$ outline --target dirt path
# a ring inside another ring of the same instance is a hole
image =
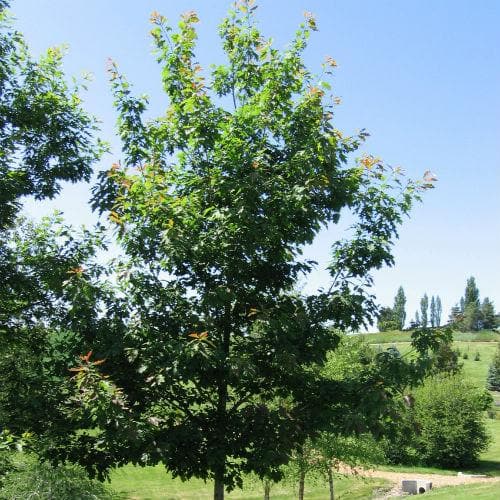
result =
[[[401,481],[405,479],[412,480],[426,480],[432,482],[433,488],[437,488],[445,486],[454,486],[462,484],[500,482],[500,477],[472,477],[465,475],[453,475],[427,474],[407,472],[400,472],[386,471],[367,469],[358,469],[354,471],[347,469],[341,472],[359,475],[363,477],[380,478],[385,479],[393,483],[394,487],[388,492],[378,498],[383,499],[398,497],[402,494],[401,488]]]

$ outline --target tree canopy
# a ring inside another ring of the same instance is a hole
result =
[[[126,257],[120,264],[120,285],[130,316],[124,341],[130,364],[126,373],[113,379],[118,387],[124,387],[124,427],[136,429],[134,445],[124,445],[122,453],[140,463],[162,462],[177,476],[215,479],[215,498],[223,498],[224,485],[230,489],[241,482],[242,473],[253,471],[261,476],[276,477],[292,451],[321,429],[322,412],[349,395],[319,370],[338,340],[331,327],[349,330],[367,322],[376,309],[370,290],[370,271],[393,263],[391,248],[399,225],[422,189],[432,185],[427,177],[421,182],[410,181],[375,157],[363,156],[357,161],[347,161],[367,136],[366,132],[347,137],[332,125],[335,101],[330,94],[329,76],[337,64],[329,56],[322,65],[322,76],[313,75],[305,66],[301,57],[311,33],[317,29],[315,18],[308,13],[287,49],[280,51],[257,30],[253,2],[240,2],[222,22],[219,31],[228,62],[204,73],[195,56],[197,14],[185,13],[174,32],[163,15],[152,13],[153,37],[169,104],[165,115],[146,121],[147,99],[134,97],[130,85],[113,62],[109,70],[118,115],[118,130],[123,142],[124,160],[103,173],[94,197],[94,207],[109,214]],[[301,258],[302,251],[328,223],[337,223],[345,211],[354,217],[350,240],[332,241],[331,287],[306,297],[295,291],[298,279],[313,270],[314,263]],[[375,378],[365,382],[377,391]],[[103,436],[110,423],[102,422]]]
[[[128,82],[113,62],[109,69],[124,157],[102,174],[94,192],[93,207],[108,215],[123,253],[107,269],[95,262],[96,250],[104,245],[99,232],[76,235],[59,220],[12,229],[12,221],[21,196],[50,197],[58,192],[61,181],[87,179],[99,151],[92,139],[94,121],[82,110],[77,90],[65,84],[57,49],[38,62],[31,61],[20,35],[8,31],[3,40],[5,128],[0,138],[7,153],[1,161],[2,228],[10,243],[0,247],[2,271],[6,277],[0,296],[7,306],[2,321],[22,342],[10,350],[1,368],[5,374],[34,374],[34,391],[19,392],[29,416],[38,411],[29,407],[32,393],[47,411],[43,429],[27,418],[22,425],[39,433],[40,447],[49,458],[83,463],[91,473],[104,475],[109,468],[131,462],[141,465],[163,463],[176,477],[215,479],[214,498],[223,498],[225,490],[240,485],[245,472],[276,480],[293,452],[325,430],[338,434],[368,430],[387,417],[384,407],[393,394],[422,375],[421,366],[405,363],[397,353],[382,353],[374,366],[355,378],[334,379],[323,370],[329,352],[339,344],[338,330],[356,329],[369,322],[377,310],[370,289],[372,271],[393,263],[392,247],[400,225],[422,190],[432,186],[432,175],[416,183],[373,156],[350,157],[366,139],[366,131],[348,137],[333,126],[336,100],[328,80],[337,63],[328,56],[318,76],[306,69],[301,56],[317,23],[308,13],[286,50],[278,50],[257,29],[253,1],[238,2],[221,24],[219,31],[227,62],[205,73],[195,58],[197,13],[184,13],[175,31],[161,14],[152,13],[152,32],[168,107],[164,115],[146,120],[147,97],[135,97]],[[302,257],[303,250],[328,224],[335,224],[347,213],[353,221],[347,239],[332,241],[329,288],[306,296],[297,291],[298,281],[314,269],[315,263]],[[16,364],[15,353],[22,347],[32,354],[34,336],[22,337],[32,327],[41,327],[41,347],[25,366]],[[8,392],[0,392],[8,410],[0,418],[11,422],[16,409],[11,404],[19,377],[12,376]],[[415,347],[424,359],[428,348],[440,340],[425,334],[415,337]],[[79,350],[80,366],[72,366],[72,387],[63,375]],[[49,398],[41,398],[50,380],[54,389]]]

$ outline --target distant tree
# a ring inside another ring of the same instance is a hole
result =
[[[405,323],[406,317],[406,313],[405,309],[406,299],[403,287],[401,285],[398,290],[394,300],[393,313],[393,318],[397,325],[397,329],[403,330]]]
[[[471,276],[467,281],[464,295],[463,318],[462,329],[468,331],[476,331],[480,329],[481,325],[481,308],[480,304],[479,291],[476,285],[475,278]]]
[[[429,300],[427,294],[426,295],[425,293],[420,302],[420,310],[421,314],[420,325],[425,329],[428,325],[428,318]]]
[[[412,322],[412,328],[419,328],[421,325],[421,321],[419,312],[418,309],[415,313],[415,317],[413,321]]]
[[[464,297],[461,297],[459,303],[459,308],[461,313],[463,313],[465,310],[465,301]]]
[[[441,300],[439,296],[436,296],[435,306],[435,310],[436,318],[435,316],[436,321],[436,325],[438,328],[441,324],[442,309],[442,305]]]
[[[449,325],[454,327],[456,326],[462,321],[463,317],[463,313],[461,307],[459,303],[456,303],[451,309],[449,316],[448,323]]]
[[[394,310],[389,307],[382,307],[379,311],[377,318],[377,326],[379,331],[381,332],[395,330],[399,330],[399,325],[395,318]]]
[[[471,276],[467,281],[465,290],[464,301],[464,309],[468,305],[472,303],[479,306],[480,301],[479,296],[479,291],[476,285],[475,278]]]
[[[494,306],[488,297],[485,297],[482,303],[481,308],[481,314],[482,328],[487,329],[494,329],[497,325],[496,318]]]
[[[436,306],[435,297],[433,296],[431,297],[430,308],[430,319],[431,327],[433,327],[437,326],[436,315]]]
[[[500,343],[498,343],[496,351],[492,361],[489,367],[487,378],[487,389],[494,391],[500,391]]]

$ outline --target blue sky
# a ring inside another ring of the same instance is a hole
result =
[[[380,304],[391,304],[398,286],[402,284],[408,297],[407,312],[412,317],[424,292],[441,295],[445,317],[463,292],[467,276],[475,276],[482,297],[489,296],[500,309],[500,147],[500,2],[493,0],[470,1],[466,0],[260,0],[257,16],[263,33],[274,38],[276,46],[283,47],[290,40],[305,11],[314,12],[320,29],[312,38],[305,56],[308,67],[316,71],[327,54],[335,58],[339,65],[333,81],[335,94],[343,99],[335,120],[336,127],[349,134],[364,127],[372,134],[363,150],[383,158],[392,165],[401,165],[410,177],[420,177],[426,169],[433,171],[439,178],[436,189],[426,194],[423,204],[417,206],[402,229],[395,250],[396,266],[376,273],[376,293]],[[151,53],[149,14],[155,9],[175,22],[183,11],[196,10],[200,16],[198,57],[202,66],[223,61],[216,27],[229,6],[227,0],[12,0],[12,10],[16,18],[16,27],[23,32],[35,55],[50,46],[66,43],[70,46],[64,66],[68,74],[77,76],[86,70],[95,76],[85,97],[87,109],[102,121],[102,137],[113,145],[113,154],[103,159],[100,168],[104,168],[120,157],[120,146],[114,135],[115,116],[105,70],[107,58],[112,57],[134,85],[137,92],[150,94],[153,114],[161,114],[167,105],[159,86],[159,69]],[[66,188],[61,197],[50,204],[27,203],[27,212],[37,216],[58,207],[76,224],[92,222],[93,218],[86,207],[88,187],[80,185]],[[321,234],[308,253],[324,266],[328,259],[330,244],[339,232],[331,229]],[[311,278],[306,290],[325,282],[326,275],[320,268]]]

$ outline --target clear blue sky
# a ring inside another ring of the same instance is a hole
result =
[[[312,70],[318,69],[325,56],[330,55],[340,63],[334,81],[334,92],[344,100],[336,116],[336,126],[347,133],[366,127],[371,136],[364,149],[394,165],[402,165],[410,177],[420,177],[428,168],[440,178],[436,189],[426,194],[423,204],[416,207],[402,230],[395,251],[396,267],[376,273],[376,293],[381,304],[391,304],[398,285],[403,285],[408,298],[408,314],[412,317],[424,292],[441,295],[445,317],[463,292],[467,276],[475,275],[482,297],[489,296],[500,309],[500,29],[500,2],[496,0],[471,1],[467,0],[260,0],[258,14],[263,34],[274,37],[276,46],[285,46],[306,10],[316,15],[320,31],[314,34],[306,54],[306,62]],[[175,22],[181,12],[194,9],[200,16],[198,57],[203,67],[222,60],[216,28],[230,3],[223,0],[12,0],[12,10],[34,53],[50,46],[67,43],[70,50],[65,62],[67,72],[75,76],[87,70],[95,75],[85,100],[87,108],[102,120],[102,137],[113,144],[113,154],[103,160],[101,168],[109,165],[120,156],[119,144],[114,136],[115,114],[112,107],[105,69],[107,57],[112,57],[134,85],[137,92],[150,94],[154,113],[163,113],[166,103],[160,91],[159,70],[151,54],[149,15],[155,9]],[[88,188],[82,185],[66,189],[56,203],[26,206],[30,214],[39,215],[57,205],[75,224],[93,221],[86,207]],[[336,231],[322,233],[309,253],[324,265],[328,259],[329,244],[337,235]],[[318,271],[307,286],[311,288],[326,280],[325,272]]]

